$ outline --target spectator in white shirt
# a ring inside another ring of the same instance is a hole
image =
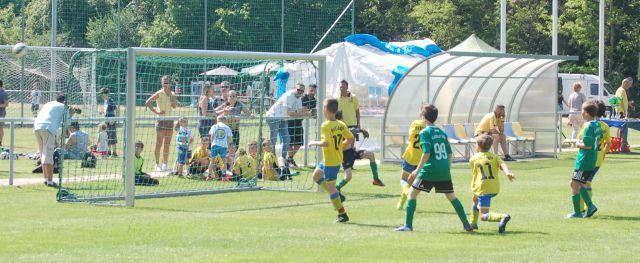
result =
[[[302,106],[301,98],[304,93],[304,88],[297,84],[296,89],[288,91],[281,96],[268,111],[266,115],[270,131],[270,139],[273,150],[275,153],[275,147],[278,135],[279,135],[282,144],[281,157],[286,160],[290,138],[287,118],[296,117],[305,117],[309,115],[308,111]]]

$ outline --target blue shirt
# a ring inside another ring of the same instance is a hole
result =
[[[4,90],[0,91],[0,104],[2,104],[6,103],[9,99],[8,97],[8,93],[3,89]],[[6,108],[4,107],[0,107],[0,117],[4,117],[6,114]]]
[[[116,117],[116,111],[117,107],[115,103],[112,98],[108,98],[110,99],[104,100],[103,108],[104,106],[105,117]]]

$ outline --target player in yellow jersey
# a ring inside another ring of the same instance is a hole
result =
[[[610,128],[604,121],[599,120],[606,115],[606,104],[601,100],[597,100],[596,104],[598,108],[597,115],[597,119],[599,123],[603,135],[602,140],[599,141],[599,145],[597,151],[597,156],[595,169],[592,176],[587,181],[585,185],[585,190],[587,190],[589,196],[592,197],[592,188],[591,184],[593,179],[598,172],[603,162],[611,144]],[[582,138],[582,134],[588,123],[585,123],[579,132],[578,138]],[[583,199],[581,197],[581,205],[583,212],[586,211],[587,207]]]
[[[476,137],[477,145],[477,153],[470,159],[469,163],[473,174],[472,178],[471,187],[474,195],[473,200],[472,214],[470,220],[473,229],[478,229],[478,220],[479,216],[482,221],[499,222],[499,233],[503,233],[506,229],[506,225],[510,221],[511,216],[507,214],[501,214],[489,212],[491,201],[499,192],[500,185],[498,176],[500,169],[504,171],[511,182],[515,177],[509,170],[506,164],[502,161],[498,155],[490,152],[493,142],[493,138],[488,135],[484,134]]]
[[[238,156],[234,163],[233,168],[234,179],[241,181],[241,179],[248,180],[253,180],[256,175],[256,161],[242,148],[238,150]]]
[[[398,210],[402,210],[405,206],[409,190],[414,178],[410,178],[411,173],[416,169],[422,155],[422,149],[420,148],[419,133],[427,126],[423,119],[417,119],[412,122],[409,129],[409,144],[402,156],[402,173],[400,182],[401,188],[401,195],[397,207]],[[425,110],[425,105],[422,105],[420,111],[421,116]]]
[[[262,142],[263,156],[261,164],[262,177],[263,181],[274,181],[278,180],[278,176],[279,172],[277,170],[278,167],[276,158],[273,152],[272,153],[272,148],[270,140],[266,139]]]
[[[311,141],[308,146],[316,146],[321,147],[324,160],[315,170],[313,176],[313,180],[320,185],[323,189],[329,193],[332,205],[338,212],[336,222],[345,223],[350,220],[346,213],[341,201],[339,192],[336,187],[336,181],[339,170],[343,160],[343,146],[354,144],[354,138],[346,124],[340,121],[336,120],[336,114],[338,110],[338,101],[335,99],[328,99],[324,101],[324,114],[327,120],[321,125],[321,141]]]

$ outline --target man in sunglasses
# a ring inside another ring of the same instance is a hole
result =
[[[289,131],[289,119],[305,117],[309,116],[308,111],[302,105],[301,97],[304,95],[304,84],[297,84],[295,89],[286,92],[273,104],[266,114],[270,132],[270,139],[273,150],[274,153],[278,136],[280,139],[282,145],[281,156],[285,161],[287,158],[287,154],[291,140],[291,137]]]

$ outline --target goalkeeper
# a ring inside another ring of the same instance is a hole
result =
[[[374,153],[370,151],[364,150],[355,150],[355,144],[351,144],[343,149],[343,156],[344,156],[342,165],[345,172],[345,177],[335,187],[340,191],[352,178],[352,172],[354,164],[356,160],[365,159],[369,159],[372,172],[372,178],[373,176],[372,184],[383,187],[385,186],[383,182],[379,179],[379,176],[377,166]],[[362,133],[365,139],[369,137],[369,134],[366,130],[354,127],[349,129],[354,136],[358,133]],[[343,115],[341,111],[336,112],[336,119],[342,121],[343,119]]]

